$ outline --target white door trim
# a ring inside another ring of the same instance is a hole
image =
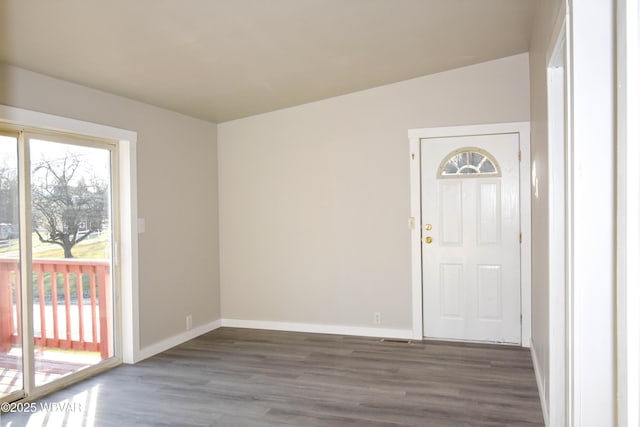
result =
[[[640,127],[637,118],[640,114],[640,80],[638,76],[640,72],[640,0],[622,0],[617,2],[617,72],[618,85],[617,148],[618,152],[617,167],[617,347],[617,408],[619,425],[635,426],[640,424],[640,365],[640,314],[636,308],[640,297],[640,290],[637,285],[640,281],[640,270],[637,261],[640,256],[640,204],[638,198],[640,191],[640,173],[637,166],[640,161],[640,149],[638,145],[640,138]]]
[[[139,359],[140,346],[139,327],[138,239],[137,214],[137,173],[136,158],[137,136],[136,132],[104,125],[38,112],[13,107],[0,104],[0,123],[81,135],[107,139],[117,141],[118,165],[117,178],[120,190],[119,199],[119,212],[120,232],[118,237],[120,253],[119,261],[120,271],[120,311],[115,317],[123,316],[119,329],[122,335],[120,344],[116,346],[116,355],[126,363],[136,363]]]
[[[566,265],[568,257],[566,220],[567,214],[565,206],[567,182],[566,175],[566,152],[569,138],[566,120],[568,116],[568,88],[566,83],[567,57],[566,28],[564,14],[560,14],[553,47],[547,61],[547,94],[548,136],[547,141],[548,163],[548,263],[549,267],[548,290],[549,317],[548,328],[548,366],[545,380],[539,385],[543,411],[547,425],[565,425],[566,416],[567,388],[566,384],[567,342],[566,306],[569,294]],[[534,347],[539,347],[540,343],[534,343]],[[545,375],[543,371],[537,375]],[[538,365],[535,370],[540,370]]]
[[[421,198],[420,139],[427,138],[512,133],[519,134],[521,156],[520,169],[520,219],[522,236],[521,255],[521,309],[522,317],[521,332],[522,346],[529,347],[531,338],[531,212],[529,179],[530,175],[530,124],[525,122],[508,123],[416,129],[410,129],[408,133],[410,148],[410,211],[409,226],[411,230],[412,300],[412,334],[414,339],[423,339],[422,253],[421,236],[421,231],[419,226],[421,217]]]

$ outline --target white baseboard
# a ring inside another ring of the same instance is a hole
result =
[[[201,335],[219,328],[222,324],[221,320],[217,320],[206,324],[198,326],[192,329],[173,336],[143,348],[137,353],[134,363],[136,363],[150,357],[176,346]]]
[[[537,384],[539,397],[542,409],[543,417],[545,426],[549,426],[549,417],[548,408],[544,396],[545,392],[544,385],[542,377],[542,373],[536,353],[534,344],[532,339],[530,349],[532,360],[533,367]]]
[[[196,337],[219,328],[222,326],[241,328],[286,331],[331,334],[398,339],[413,339],[412,329],[396,329],[374,328],[315,324],[280,322],[244,320],[236,319],[220,319],[173,336],[143,348],[138,352],[134,360],[134,364],[138,362],[174,347]]]
[[[222,327],[234,327],[241,328],[286,331],[331,334],[385,338],[402,339],[413,339],[413,334],[411,329],[389,329],[331,325],[283,322],[261,321],[233,319],[221,319]]]

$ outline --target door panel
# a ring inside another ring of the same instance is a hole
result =
[[[424,333],[426,337],[480,341],[520,343],[520,312],[519,173],[519,143],[517,134],[501,134],[443,138],[421,139],[423,303]]]
[[[481,320],[501,320],[502,316],[502,309],[501,305],[502,295],[501,283],[502,271],[502,267],[498,265],[478,265],[477,270],[478,302],[478,318]]]
[[[86,369],[113,356],[110,333],[113,316],[111,298],[111,223],[111,151],[106,147],[80,145],[62,140],[39,137],[27,137],[31,156],[31,194],[33,237],[32,263],[33,279],[34,370],[36,388],[78,371]]]
[[[440,191],[440,203],[442,207],[440,214],[441,233],[440,244],[450,246],[458,246],[462,244],[463,228],[462,217],[463,219],[462,192],[462,186],[460,182],[447,182],[442,184]]]
[[[463,315],[462,304],[464,300],[462,292],[464,288],[463,283],[463,265],[459,264],[440,264],[440,291],[442,298],[441,304],[442,308],[442,315],[449,318],[462,319]]]
[[[500,226],[499,222],[500,216],[499,208],[500,200],[500,182],[495,182],[487,183],[482,182],[478,183],[479,191],[477,192],[479,209],[478,207],[478,244],[495,244],[499,242]]]

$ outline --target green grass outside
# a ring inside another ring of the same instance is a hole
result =
[[[79,243],[72,248],[72,253],[74,258],[83,259],[106,259],[110,258],[110,250],[107,233],[102,233],[95,237],[91,237]],[[37,234],[33,233],[32,242],[32,249],[34,258],[43,258],[64,259],[64,254],[62,247],[58,245],[46,243],[42,243],[38,238]],[[8,246],[0,247],[0,256],[5,253],[17,252],[19,249],[18,239],[13,239]]]
[[[110,251],[108,247],[108,241],[105,239],[98,240],[96,238],[85,240],[72,248],[72,253],[75,259],[108,259],[110,256]],[[64,253],[62,247],[55,245],[49,245],[52,247],[34,252],[34,258],[52,258],[56,259],[60,258],[64,258]]]

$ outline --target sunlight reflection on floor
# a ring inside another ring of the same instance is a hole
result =
[[[39,401],[15,404],[13,409],[8,413],[0,415],[0,427],[22,427],[49,426],[53,427],[78,426],[92,427],[96,425],[96,414],[98,398],[101,385],[97,384],[63,400],[49,400],[45,398]]]

